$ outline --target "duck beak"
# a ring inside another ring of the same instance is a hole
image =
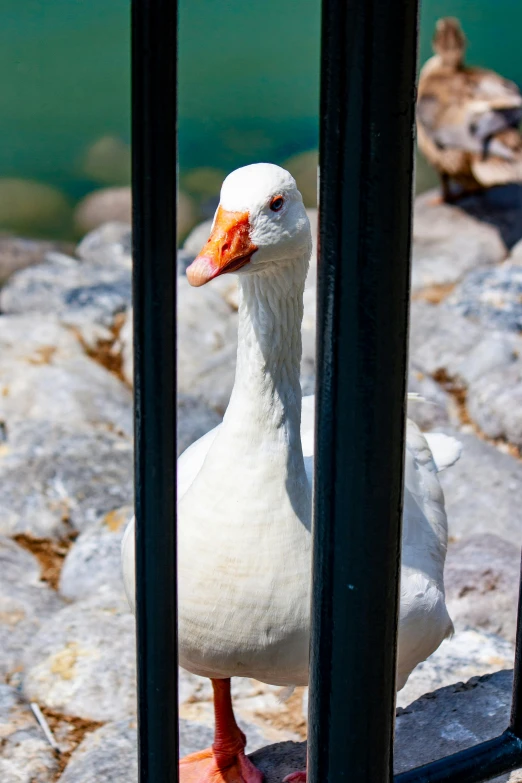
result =
[[[203,285],[219,275],[237,271],[248,263],[257,248],[250,240],[250,232],[249,213],[226,211],[220,206],[216,214],[210,238],[200,253],[187,269],[186,273],[189,283],[193,286],[198,287]]]

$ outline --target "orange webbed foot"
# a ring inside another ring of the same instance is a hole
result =
[[[306,783],[307,779],[307,774],[306,770],[298,771],[294,772],[288,775],[283,779],[283,783]]]
[[[427,201],[427,205],[431,207],[438,206],[448,203],[445,198],[441,195],[436,195],[431,198]]]
[[[180,783],[262,783],[263,775],[246,756],[242,750],[228,758],[224,758],[222,753],[216,755],[212,747],[189,755],[180,760],[179,768],[180,774]]]

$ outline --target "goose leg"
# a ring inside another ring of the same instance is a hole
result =
[[[191,754],[180,760],[180,783],[262,783],[263,775],[245,755],[246,737],[236,723],[231,700],[231,679],[213,680],[215,723],[214,743],[210,748]]]

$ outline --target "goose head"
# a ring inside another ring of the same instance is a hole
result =
[[[241,275],[276,272],[283,265],[309,260],[312,244],[310,226],[301,195],[292,176],[284,169],[272,164],[260,163],[239,168],[228,175],[222,186],[219,205],[215,215],[209,240],[197,257],[187,269],[187,279],[192,286],[200,286],[220,275],[234,272]]]

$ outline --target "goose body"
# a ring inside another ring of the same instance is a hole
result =
[[[270,538],[266,536],[266,516],[260,511],[262,534],[251,522],[245,544],[255,553],[253,566],[243,580],[231,562],[227,570],[242,587],[231,603],[223,591],[223,566],[233,550],[237,557],[237,532],[231,528],[232,543],[219,535],[220,549],[216,550],[216,534],[203,525],[196,545],[193,535],[185,536],[179,527],[180,566],[180,596],[195,589],[197,594],[205,593],[204,603],[197,603],[198,621],[190,607],[185,618],[180,599],[180,664],[193,673],[209,677],[244,676],[277,685],[306,685],[308,681],[308,649],[311,552],[310,530],[307,526],[289,525],[289,535],[283,535],[279,527]],[[397,685],[399,691],[415,667],[429,656],[453,630],[444,601],[443,571],[447,542],[447,522],[442,491],[436,473],[453,464],[460,457],[460,443],[445,435],[424,434],[408,419],[406,437],[404,510],[403,517],[402,567]],[[180,503],[200,472],[208,454],[223,425],[218,425],[189,447],[178,459],[178,495]],[[307,483],[311,487],[313,468],[314,396],[303,397],[301,435]],[[130,559],[124,570],[126,590],[132,604],[134,587],[133,542],[134,524],[127,529],[124,551]],[[241,634],[230,642],[230,630],[241,627]],[[283,639],[274,637],[278,627],[286,629]],[[237,561],[243,565],[246,556],[242,551]],[[263,591],[269,602],[258,603]],[[188,641],[183,631],[186,622],[188,626]],[[182,567],[184,557],[189,568]],[[196,564],[193,553],[198,552]]]
[[[452,200],[451,181],[455,182],[464,193],[522,180],[522,140],[518,127],[522,118],[522,97],[516,85],[493,71],[464,65],[465,38],[457,19],[445,18],[437,23],[434,39],[435,54],[421,69],[418,91],[417,112],[418,147],[441,176],[445,200]]]
[[[274,685],[307,685],[310,611],[312,479],[313,467],[313,396],[302,399],[299,379],[304,286],[311,249],[310,226],[293,178],[277,166],[259,164],[234,171],[225,181],[210,240],[187,272],[192,285],[201,285],[231,267],[239,273],[239,324],[236,380],[223,423],[192,444],[178,459],[178,523],[179,663],[193,673],[212,678],[219,704],[222,696],[216,684],[233,676],[251,677]],[[413,668],[433,652],[453,628],[444,601],[443,572],[447,540],[447,522],[437,470],[450,465],[461,454],[457,442],[443,435],[431,436],[435,460],[426,437],[408,421],[399,643],[398,688],[402,687]],[[126,533],[123,545],[123,574],[129,602],[134,604],[134,537],[132,524]],[[190,759],[185,770],[192,770],[198,759]],[[216,723],[221,719],[220,708],[216,707]]]

